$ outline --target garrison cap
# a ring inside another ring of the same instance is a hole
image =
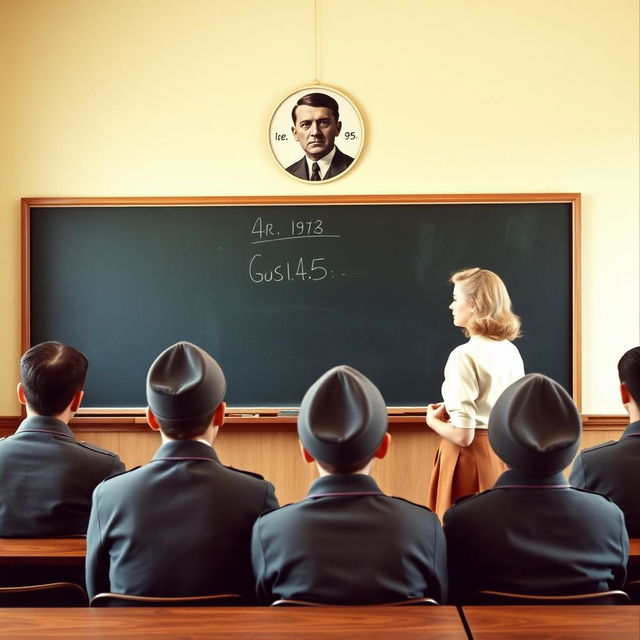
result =
[[[510,467],[516,470],[541,475],[550,475],[561,471],[568,466],[578,450],[581,427],[580,416],[572,399],[560,384],[542,374],[532,373],[521,378],[509,386],[497,400],[491,412],[488,425],[488,433],[491,445],[499,457]]]
[[[298,420],[298,432],[300,440],[307,451],[319,461],[336,466],[348,466],[372,456],[381,442],[387,430],[387,412],[384,400],[380,392],[372,382],[357,370],[345,365],[341,365],[331,369],[319,378],[309,389],[302,400]]]
[[[223,400],[226,390],[226,381],[222,370],[215,360],[204,350],[190,342],[180,342],[168,348],[159,355],[150,367],[147,377],[146,390],[148,406],[159,419],[180,421],[200,418],[214,411]]]

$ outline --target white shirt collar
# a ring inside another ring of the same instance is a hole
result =
[[[306,163],[307,161],[308,175],[311,176],[312,174],[312,163],[317,162],[319,166],[319,171],[321,180],[323,180],[329,169],[336,152],[335,144],[331,151],[320,159],[316,161],[311,159],[305,155]]]

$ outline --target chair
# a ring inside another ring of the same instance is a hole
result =
[[[624,590],[628,595],[630,599],[632,604],[640,604],[640,580],[633,580],[626,583]]]
[[[481,605],[525,604],[536,605],[590,604],[597,605],[630,604],[630,598],[624,591],[618,590],[570,595],[550,595],[546,596],[540,595],[520,594],[487,590],[483,590],[473,593],[466,604]]]
[[[143,606],[196,607],[231,606],[242,606],[243,598],[237,594],[221,594],[198,596],[170,597],[146,596],[112,593],[100,593],[93,597],[90,603],[90,607],[139,607]]]
[[[439,604],[436,600],[429,598],[423,597],[421,598],[417,598],[373,605],[365,605],[368,606],[436,606]],[[280,599],[273,602],[270,606],[309,606],[314,607],[335,606],[339,606],[339,603],[322,603],[293,599]],[[350,605],[353,606],[364,606],[362,605]]]
[[[52,583],[29,585],[22,586],[0,587],[0,607],[88,607],[88,598],[84,589],[75,583],[67,582]]]

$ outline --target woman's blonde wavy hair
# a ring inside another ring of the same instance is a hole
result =
[[[473,301],[475,308],[468,328],[463,329],[467,338],[472,334],[485,336],[497,340],[514,340],[522,335],[520,317],[513,313],[511,309],[511,301],[504,283],[498,275],[491,271],[475,267],[459,271],[452,274],[450,282],[458,284],[465,297]]]

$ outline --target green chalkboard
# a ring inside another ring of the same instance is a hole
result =
[[[354,205],[337,198],[319,203],[310,200],[220,203],[213,199],[193,205],[188,201],[123,204],[116,200],[94,206],[73,202],[58,207],[38,200],[27,201],[25,247],[29,266],[27,343],[56,339],[82,349],[90,361],[84,407],[145,407],[145,376],[150,363],[161,350],[179,340],[191,340],[209,351],[220,363],[228,378],[228,404],[237,407],[297,407],[307,387],[329,367],[345,362],[361,370],[379,386],[389,406],[412,407],[439,400],[444,366],[450,350],[466,339],[451,323],[449,275],[459,268],[481,266],[498,272],[506,282],[516,311],[522,317],[524,336],[516,342],[523,356],[526,370],[546,373],[573,393],[574,331],[573,251],[577,195],[557,201],[465,202],[381,202],[371,198]]]

